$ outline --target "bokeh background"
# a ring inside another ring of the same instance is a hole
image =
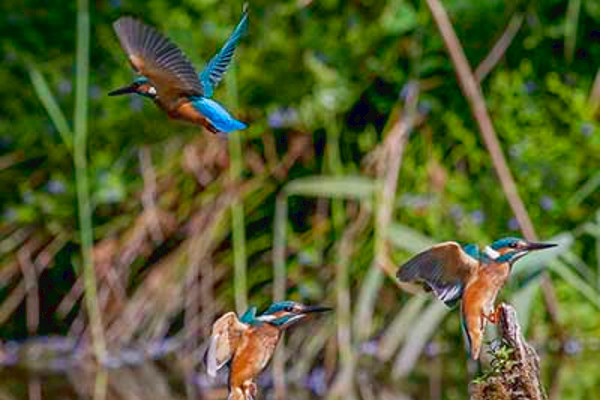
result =
[[[600,98],[600,0],[486,1],[447,0],[443,2],[485,100],[466,95],[429,6],[437,1],[258,0],[250,2],[250,28],[214,97],[250,126],[225,140],[168,118],[149,101],[138,97],[109,98],[106,92],[129,83],[134,76],[112,30],[112,22],[123,14],[134,15],[157,28],[178,44],[200,70],[226,39],[241,15],[241,1],[189,0],[28,1],[0,2],[0,338],[0,396],[4,399],[214,399],[226,397],[225,374],[215,382],[205,376],[202,358],[212,322],[224,312],[255,305],[264,310],[275,297],[334,306],[335,313],[317,318],[287,334],[281,352],[260,380],[263,398],[274,398],[275,389],[286,398],[401,399],[464,399],[480,367],[468,362],[457,314],[425,295],[413,295],[399,289],[393,277],[397,265],[432,243],[450,240],[483,245],[504,236],[534,235],[562,246],[520,261],[500,298],[515,305],[528,339],[541,353],[543,382],[552,399],[594,399],[600,389],[600,140],[598,121]],[[511,180],[492,159],[471,107],[485,105],[517,190],[510,203],[499,178]],[[102,353],[105,369],[94,368],[94,351]],[[526,209],[514,211],[520,197]],[[491,357],[484,353],[483,370]]]

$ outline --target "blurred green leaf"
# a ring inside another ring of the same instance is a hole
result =
[[[376,183],[372,179],[359,176],[312,176],[314,177],[299,178],[291,181],[284,187],[283,191],[287,196],[298,195],[319,197],[332,198],[345,198],[367,200],[371,198],[374,192]]]

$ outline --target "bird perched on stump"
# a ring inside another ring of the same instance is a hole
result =
[[[251,307],[239,320],[234,312],[228,312],[221,317],[213,324],[209,347],[206,354],[207,373],[211,376],[216,376],[217,371],[222,368],[225,364],[229,364],[229,393],[228,400],[254,400],[258,392],[255,380],[259,374],[263,371],[272,357],[283,331],[295,324],[306,319],[309,314],[330,311],[330,308],[318,306],[309,306],[291,301],[274,302],[262,315],[256,315],[256,307]]]
[[[431,291],[450,308],[461,301],[461,322],[466,335],[471,358],[475,360],[479,357],[486,320],[496,324],[498,317],[495,300],[499,291],[507,281],[513,264],[518,260],[532,251],[550,248],[557,245],[546,243],[535,243],[517,238],[510,237],[498,240],[480,251],[477,245],[471,244],[462,246],[455,242],[446,242],[438,244],[418,254],[400,267],[396,277],[402,282],[422,284],[427,291]]]
[[[127,54],[131,65],[140,76],[130,85],[110,92],[110,96],[135,93],[153,100],[170,117],[201,125],[213,133],[226,133],[246,128],[246,124],[235,119],[222,105],[211,99],[214,88],[220,81],[228,68],[239,40],[246,31],[248,24],[248,7],[245,3],[242,16],[238,24],[222,48],[211,60],[199,75],[191,63],[179,48],[153,28],[131,17],[121,17],[113,25],[122,47]]]

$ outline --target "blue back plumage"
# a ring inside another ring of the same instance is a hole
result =
[[[221,49],[209,62],[199,76],[202,87],[204,92],[204,96],[210,98],[213,94],[214,87],[220,82],[224,74],[227,70],[232,59],[236,47],[240,39],[247,30],[248,24],[248,8],[247,3],[244,6],[243,14],[238,24]]]
[[[257,311],[257,309],[255,306],[251,306],[242,316],[241,315],[240,322],[252,325],[256,320],[255,319]]]
[[[480,255],[479,246],[475,244],[469,244],[462,246],[462,249],[470,256],[477,260],[481,259],[480,258]]]
[[[204,115],[215,128],[221,132],[228,133],[237,130],[245,129],[248,126],[242,122],[235,119],[222,105],[211,99],[204,97],[191,97],[190,99],[194,108]]]

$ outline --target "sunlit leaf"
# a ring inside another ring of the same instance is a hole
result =
[[[313,177],[300,178],[292,181],[285,186],[284,191],[288,196],[295,195],[332,198],[367,199],[371,198],[374,192],[376,184],[372,179],[359,176],[342,176],[338,177],[332,176],[311,176]]]

